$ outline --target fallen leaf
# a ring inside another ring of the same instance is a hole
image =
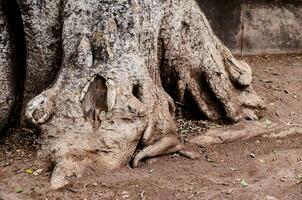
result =
[[[125,199],[130,197],[129,193],[127,191],[123,191],[122,194],[122,198]]]
[[[143,200],[145,200],[146,199],[145,195],[145,191],[142,191],[140,194],[140,198]]]
[[[240,185],[244,188],[248,187],[248,183],[243,179],[240,181]]]
[[[226,193],[225,194],[229,195],[229,194],[233,193],[229,190],[228,190],[224,192]]]
[[[37,176],[41,174],[43,171],[43,169],[37,169],[37,170],[33,172],[33,175]]]
[[[20,188],[16,188],[15,192],[16,190],[16,193],[22,193],[23,191],[23,189],[19,187]]]
[[[297,177],[296,175],[297,183],[297,184],[301,184],[302,182],[302,175],[298,175]]]
[[[256,157],[255,154],[252,153],[248,155],[251,157],[254,158]]]
[[[26,173],[29,174],[33,174],[33,170],[31,169],[26,169]]]
[[[268,129],[272,124],[272,123],[267,117],[265,120],[265,124]]]
[[[216,161],[212,159],[207,155],[205,157],[207,162],[214,163],[216,163]]]

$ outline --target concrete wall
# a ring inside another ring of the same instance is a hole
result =
[[[199,3],[209,20],[212,26],[214,31],[223,42],[236,54],[256,54],[279,53],[302,53],[302,0],[198,0]]]

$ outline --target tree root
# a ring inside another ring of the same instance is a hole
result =
[[[189,93],[198,109],[207,119],[216,120],[227,119],[232,122],[237,122],[243,118],[248,118],[257,119],[261,116],[261,112],[264,108],[264,103],[262,99],[257,96],[251,85],[252,79],[252,73],[251,69],[247,63],[241,61],[237,61],[230,52],[218,39],[214,34],[204,15],[194,3],[193,1],[179,3],[177,6],[184,6],[185,10],[181,15],[177,14],[179,19],[177,22],[173,21],[175,15],[169,14],[163,25],[161,36],[163,42],[162,47],[164,54],[165,62],[161,68],[161,75],[163,84],[168,91],[176,87],[178,91],[174,94],[174,98],[181,103],[185,105],[191,103],[186,100],[185,93]],[[180,10],[181,8],[175,6],[174,10]],[[175,77],[172,80],[167,77]],[[183,4],[194,4],[189,6]]]
[[[62,67],[54,84],[31,101],[27,105],[26,115],[29,120],[41,128],[41,138],[43,142],[41,153],[51,158],[56,164],[51,180],[52,188],[58,188],[68,184],[68,177],[81,175],[86,165],[97,164],[100,168],[113,169],[127,165],[134,155],[133,166],[137,167],[143,159],[177,152],[191,158],[195,158],[199,156],[187,150],[177,137],[175,122],[175,106],[172,98],[184,105],[193,103],[187,99],[191,96],[198,111],[211,120],[227,119],[233,123],[247,117],[257,119],[264,103],[255,93],[251,85],[252,75],[251,70],[247,64],[236,60],[214,35],[206,19],[195,1],[163,1],[155,0],[133,1],[124,0],[103,2],[94,0],[88,2],[80,0],[78,1],[67,1],[62,13],[63,21],[63,58]]]

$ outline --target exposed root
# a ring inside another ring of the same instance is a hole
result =
[[[154,144],[148,146],[143,149],[134,157],[133,162],[133,167],[138,167],[139,163],[142,159],[147,158],[154,157],[171,153],[177,152],[180,150],[180,146],[178,144],[179,142],[177,138],[173,137],[164,137]]]
[[[173,88],[177,88],[176,100],[183,104],[187,104],[184,93],[188,91],[192,97],[200,112],[208,119],[213,120],[226,119],[232,122],[237,122],[241,119],[249,117],[255,119],[264,107],[264,103],[255,93],[251,86],[252,78],[252,73],[251,69],[247,63],[241,61],[237,61],[230,52],[218,39],[214,34],[206,18],[192,0],[188,2],[182,2],[172,10],[186,9],[178,14],[178,21],[174,20],[175,15],[170,14],[162,25],[163,29],[161,36],[163,43],[165,62],[161,68],[163,85]],[[173,83],[166,77],[175,77]],[[246,108],[249,111],[247,116]],[[249,96],[249,98],[244,98],[244,96]],[[250,104],[251,100],[254,103]]]

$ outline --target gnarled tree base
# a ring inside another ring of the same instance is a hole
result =
[[[62,12],[63,28],[63,47],[64,57],[61,70],[54,84],[28,103],[26,111],[27,118],[42,129],[42,137],[41,156],[54,160],[56,164],[52,176],[51,183],[53,188],[58,188],[67,184],[67,176],[81,176],[86,166],[93,164],[109,169],[121,167],[131,161],[134,167],[138,166],[141,160],[174,152],[180,152],[192,158],[197,157],[193,154],[185,151],[177,136],[174,120],[175,110],[174,100],[184,104],[196,104],[196,111],[202,113],[204,117],[212,120],[227,119],[235,123],[243,118],[257,119],[259,112],[263,107],[263,102],[255,93],[251,86],[252,76],[251,70],[246,63],[235,60],[231,54],[214,35],[206,19],[194,0],[171,1],[147,0],[92,1],[77,0],[79,1],[66,1]]]

